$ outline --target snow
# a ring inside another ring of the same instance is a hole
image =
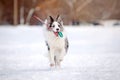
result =
[[[120,78],[120,36],[120,27],[93,27],[95,26],[89,27],[72,27],[70,26],[65,28],[67,32],[70,45],[68,52],[64,59],[62,63],[62,67],[59,69],[50,69],[49,64],[49,62],[46,56],[47,50],[47,48],[45,44],[44,39],[42,28],[41,26],[39,27],[29,27],[25,26],[11,27],[2,27],[1,25],[0,30],[0,80],[119,80]]]

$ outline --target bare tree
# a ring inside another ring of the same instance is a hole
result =
[[[20,24],[22,24],[23,25],[25,20],[24,19],[24,0],[21,0],[20,11]]]

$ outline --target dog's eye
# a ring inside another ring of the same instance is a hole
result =
[[[51,26],[54,27],[55,27],[55,25]]]
[[[60,27],[60,25],[57,26]]]

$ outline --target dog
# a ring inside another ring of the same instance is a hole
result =
[[[68,40],[66,35],[65,30],[63,26],[63,22],[60,16],[58,15],[55,20],[52,16],[49,16],[49,19],[46,19],[44,23],[45,23],[44,26],[44,34],[46,43],[48,50],[48,55],[50,63],[50,67],[55,67],[53,66],[58,67],[56,66],[60,67],[61,65],[61,60],[62,62],[64,57],[67,53],[69,45]]]

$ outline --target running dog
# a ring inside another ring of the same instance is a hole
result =
[[[56,19],[55,19],[51,16],[50,15],[48,20],[47,18],[44,23],[45,23],[44,26],[45,30],[44,28],[44,34],[46,42],[47,48],[48,46],[48,51],[50,63],[50,67],[55,67],[53,66],[58,67],[56,66],[60,67],[61,63],[62,60],[63,62],[63,59],[66,54],[68,50],[69,45],[68,40],[66,35],[65,30],[63,26],[63,22],[59,15],[58,15]]]

